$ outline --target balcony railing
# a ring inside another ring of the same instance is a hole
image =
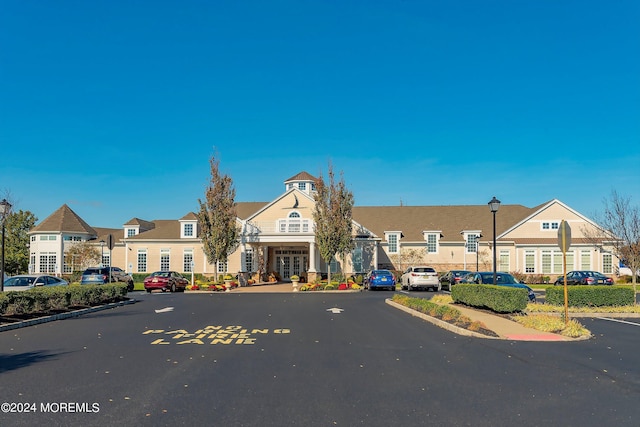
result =
[[[313,229],[313,222],[309,219],[301,219],[298,218],[294,219],[282,219],[274,221],[257,221],[247,222],[246,227],[246,234],[272,234],[281,233],[285,234],[310,233]]]

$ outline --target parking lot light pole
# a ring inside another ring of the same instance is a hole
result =
[[[496,267],[497,269],[496,258],[496,214],[500,206],[500,201],[494,196],[491,201],[487,202],[493,215],[493,284],[495,285],[497,281],[497,272]]]
[[[2,199],[0,203],[0,216],[2,236],[2,244],[0,266],[0,292],[4,292],[5,259],[5,224],[6,218],[9,213],[12,206],[6,199]]]

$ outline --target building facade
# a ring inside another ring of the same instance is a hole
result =
[[[197,215],[190,211],[178,220],[144,220],[134,217],[118,229],[91,227],[65,204],[30,231],[30,272],[69,274],[78,269],[67,253],[74,244],[87,241],[101,250],[103,264],[117,266],[131,273],[147,273],[166,270],[215,276],[229,272],[243,279],[268,280],[270,275],[284,281],[294,274],[310,281],[327,273],[329,267],[321,258],[315,242],[313,214],[314,208],[315,178],[306,172],[302,172],[285,181],[284,193],[270,202],[237,202],[237,224],[241,232],[237,248],[226,261],[213,265],[207,261],[200,238]],[[345,258],[339,257],[330,262],[331,273],[340,272],[348,275],[366,272],[377,267],[402,271],[411,264],[428,264],[443,272],[452,269],[491,271],[493,267],[493,215],[487,205],[453,206],[373,206],[352,208],[354,249]],[[556,278],[563,273],[563,257],[558,244],[558,229],[563,219],[571,228],[571,245],[566,255],[567,270],[597,270],[611,276],[618,274],[618,261],[607,244],[587,238],[598,227],[595,223],[558,200],[554,199],[533,208],[517,205],[501,205],[496,215],[496,270]]]

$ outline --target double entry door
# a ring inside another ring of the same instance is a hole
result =
[[[282,279],[287,280],[293,275],[302,276],[307,270],[308,250],[276,250],[275,252],[276,270]]]

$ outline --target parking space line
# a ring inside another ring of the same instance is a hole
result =
[[[621,323],[627,324],[635,326],[640,326],[640,323],[633,322],[617,319],[602,317],[597,317],[597,319],[604,320]]]

